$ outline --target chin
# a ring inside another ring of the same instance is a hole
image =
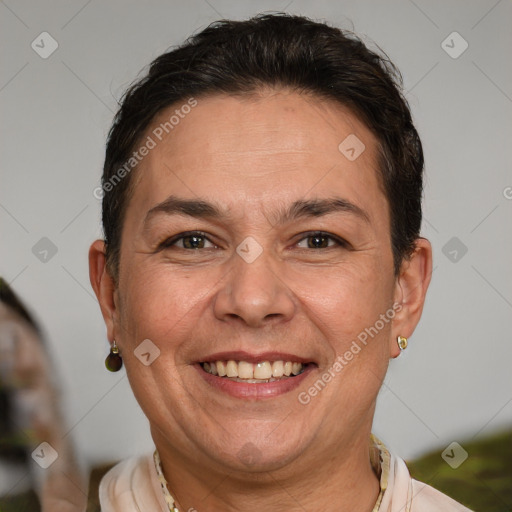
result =
[[[283,424],[284,428],[279,429],[278,424],[273,422],[265,428],[253,429],[240,427],[234,432],[229,430],[220,442],[210,444],[209,448],[217,453],[210,453],[218,462],[237,471],[253,473],[265,472],[277,470],[293,462],[306,448],[307,443],[297,430],[290,432],[289,423]]]

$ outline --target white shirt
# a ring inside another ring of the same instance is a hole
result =
[[[170,498],[166,489],[163,474],[158,472],[158,460],[152,453],[124,460],[115,466],[102,478],[99,489],[101,512],[168,512],[172,510],[168,504]],[[373,455],[372,463],[380,476],[381,491],[373,512],[471,512],[469,509],[426,484],[412,479],[405,463],[402,459],[392,455],[380,441],[372,436],[374,452],[379,454],[379,462]]]

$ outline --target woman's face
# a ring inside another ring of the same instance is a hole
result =
[[[198,105],[180,110],[180,104],[162,112],[146,133],[155,143],[134,172],[135,186],[123,224],[119,279],[111,309],[105,314],[110,338],[117,340],[134,394],[149,419],[156,447],[171,446],[175,453],[196,463],[234,468],[273,469],[284,466],[302,454],[304,461],[316,461],[341,443],[349,447],[370,430],[376,397],[391,357],[398,355],[395,338],[404,331],[401,285],[394,277],[388,204],[377,178],[375,137],[352,113],[334,103],[287,91],[276,91],[249,98],[217,96],[196,99]],[[226,371],[242,377],[261,377],[263,381],[241,382],[209,373],[207,363],[218,373],[229,359]],[[277,377],[288,367],[287,362],[303,364],[291,367],[300,375],[264,382],[272,370]],[[167,124],[168,135],[161,127],[179,109],[179,123]]]

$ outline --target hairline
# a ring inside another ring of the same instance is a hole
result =
[[[393,241],[393,221],[392,210],[385,183],[385,169],[388,165],[385,149],[381,138],[370,125],[362,112],[357,107],[342,101],[334,96],[324,92],[315,90],[311,87],[295,86],[285,84],[263,82],[244,89],[229,91],[224,91],[217,89],[207,90],[198,94],[194,93],[185,94],[171,103],[165,105],[156,111],[130,147],[129,154],[147,137],[156,120],[163,112],[174,108],[192,95],[197,100],[230,98],[257,99],[263,98],[265,93],[276,93],[287,91],[301,95],[305,95],[328,104],[332,104],[344,108],[368,129],[375,139],[375,154],[372,169],[376,173],[378,186],[386,201],[388,207],[389,221],[389,232],[394,265],[394,273],[396,274],[395,252]],[[133,169],[127,177],[128,180],[119,214],[119,227],[120,231],[116,253],[108,255],[107,266],[109,272],[117,283],[120,273],[122,236],[124,228],[126,215],[136,187],[143,175],[139,171],[140,161]],[[113,168],[117,167],[120,163],[116,163]]]

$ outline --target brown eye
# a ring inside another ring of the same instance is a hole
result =
[[[327,233],[321,232],[308,233],[298,244],[299,246],[305,240],[307,240],[307,249],[319,249],[330,248],[336,246],[346,246],[347,244],[345,241]]]
[[[181,239],[183,243],[183,247],[187,249],[199,249],[204,247],[205,239],[205,238],[200,235],[190,235],[188,236],[182,237]]]
[[[216,247],[206,236],[204,233],[198,232],[190,232],[186,233],[182,233],[178,235],[166,240],[161,244],[160,244],[159,248],[163,248],[176,247],[180,249],[192,249],[194,250],[208,248],[207,244],[210,244],[211,247]]]

